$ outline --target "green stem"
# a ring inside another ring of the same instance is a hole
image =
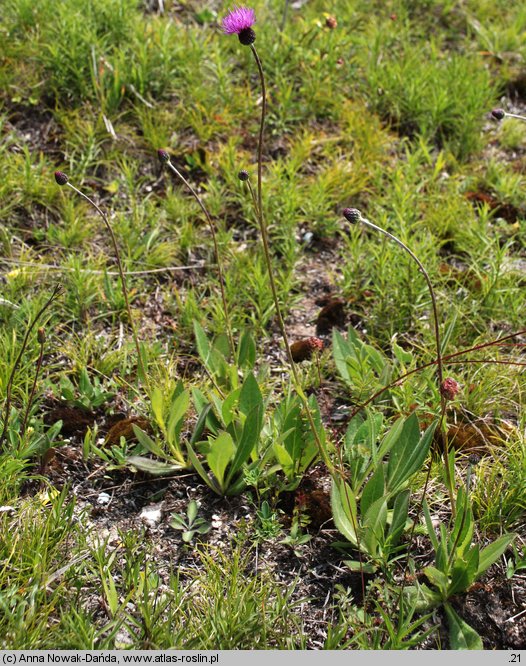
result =
[[[89,197],[69,182],[65,183],[74,191],[89,203],[98,213],[102,219],[110,235],[114,250],[116,260],[121,281],[122,289],[133,339],[137,351],[139,372],[142,376],[148,390],[149,386],[147,375],[144,366],[136,331],[131,312],[126,281],[119,250],[116,238],[107,216],[97,204]]]
[[[254,56],[260,77],[262,96],[262,104],[257,157],[257,205],[256,212],[264,249],[264,254],[267,265],[270,285],[276,311],[277,320],[284,343],[288,360],[293,377],[295,388],[301,400],[321,458],[333,476],[336,471],[328,455],[326,448],[322,443],[315,425],[307,398],[302,388],[295,364],[292,358],[288,337],[282,315],[273,271],[269,245],[268,233],[264,217],[262,195],[262,167],[263,139],[266,111],[266,87],[264,74],[260,58],[255,47],[252,43],[250,47]]]
[[[9,377],[6,394],[6,400],[4,408],[4,420],[3,429],[0,438],[0,446],[4,440],[7,431],[11,404],[12,392],[12,386],[14,381],[14,377],[28,343],[29,337],[33,329],[40,318],[53,301],[59,294],[62,290],[62,286],[60,284],[56,286],[51,295],[42,308],[40,309],[28,328],[18,355],[16,359]]]
[[[436,346],[436,352],[437,372],[439,387],[441,386],[443,379],[442,354],[441,349],[438,311],[434,289],[428,273],[420,260],[404,242],[391,233],[376,225],[360,215],[360,221],[366,226],[379,232],[395,242],[410,256],[417,265],[424,276],[428,287],[431,298],[434,320],[434,330]]]
[[[217,266],[222,301],[225,317],[227,334],[231,351],[232,357],[234,357],[235,349],[228,308],[226,297],[224,276],[215,226],[211,217],[200,197],[191,185],[171,162],[169,159],[166,163],[172,171],[183,183],[192,195],[200,207],[208,223],[211,232],[214,248],[215,257]]]
[[[31,407],[35,393],[37,383],[43,360],[44,343],[43,340],[40,344],[40,349],[34,379],[31,390],[23,420],[20,431],[20,435],[22,438],[25,433],[29,416]]]

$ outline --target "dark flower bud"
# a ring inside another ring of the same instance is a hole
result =
[[[501,108],[496,108],[491,111],[491,116],[496,120],[502,120],[506,116],[506,112]]]
[[[249,180],[249,175],[248,171],[244,170],[240,170],[238,174],[238,177],[240,181],[245,181]]]
[[[170,157],[167,151],[163,149],[159,149],[157,152],[158,158],[159,160],[162,164],[167,163],[170,161]]]
[[[326,27],[332,30],[336,28],[338,24],[336,18],[332,16],[327,16],[325,23]]]
[[[491,115],[495,120],[501,120],[506,116],[506,112],[501,108],[496,108],[492,110]]]
[[[46,340],[46,335],[45,330],[43,327],[39,327],[37,331],[37,339],[39,343],[40,344],[44,344]]]
[[[249,27],[243,29],[238,33],[238,37],[241,44],[246,46],[250,45],[254,43],[256,38],[256,35],[253,29]]]
[[[453,400],[456,396],[460,390],[460,386],[454,379],[450,378],[445,378],[440,386],[440,392],[443,397],[447,400]]]
[[[362,216],[359,210],[354,208],[345,208],[342,212],[346,220],[353,224],[357,223],[361,220]]]
[[[480,456],[479,456],[476,454],[470,454],[468,460],[471,465],[477,465],[480,461]]]
[[[55,171],[54,176],[57,184],[61,186],[65,185],[68,181],[69,180],[68,176],[64,173],[60,171]]]

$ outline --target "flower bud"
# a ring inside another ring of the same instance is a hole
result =
[[[362,216],[359,210],[354,208],[345,208],[342,213],[346,220],[352,224],[358,223],[361,220]]]
[[[44,344],[46,340],[46,335],[45,330],[43,327],[39,327],[37,331],[37,339],[40,345]]]
[[[460,386],[454,379],[450,378],[445,378],[440,386],[440,392],[443,397],[447,400],[453,400],[456,396],[460,390]]]
[[[157,152],[158,158],[159,160],[162,164],[170,162],[170,157],[167,151],[160,148]]]
[[[332,30],[336,28],[338,24],[336,18],[333,16],[327,16],[326,19],[325,23],[326,27]]]
[[[240,181],[248,181],[249,179],[249,175],[248,171],[244,170],[240,170],[238,174],[238,177]]]
[[[506,116],[506,112],[501,108],[496,108],[492,110],[491,115],[495,120],[501,120]]]
[[[59,186],[61,186],[65,185],[68,181],[69,180],[68,176],[64,173],[60,171],[55,171],[54,175],[56,182]]]

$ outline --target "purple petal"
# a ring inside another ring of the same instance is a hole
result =
[[[240,7],[233,7],[222,22],[223,30],[225,34],[239,34],[241,31],[251,27],[256,21],[254,9],[242,6]]]

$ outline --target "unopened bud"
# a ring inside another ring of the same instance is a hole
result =
[[[39,343],[40,344],[44,344],[46,340],[46,335],[45,330],[43,327],[39,327],[37,331],[37,339]]]
[[[170,161],[170,157],[167,151],[163,149],[159,149],[157,152],[158,158],[161,163],[167,163]]]
[[[495,120],[501,120],[506,116],[506,112],[501,108],[496,108],[492,110],[491,115]]]
[[[244,181],[250,180],[249,179],[249,175],[248,171],[244,170],[240,170],[238,174],[238,176],[239,180]]]
[[[336,28],[338,24],[336,18],[333,16],[327,16],[326,19],[325,23],[326,27],[332,30]]]
[[[359,210],[354,208],[346,208],[341,212],[347,221],[353,224],[357,223],[361,220],[362,216]]]
[[[61,186],[65,185],[68,181],[69,180],[68,176],[64,173],[60,171],[55,171],[54,175],[56,182],[59,186]]]

